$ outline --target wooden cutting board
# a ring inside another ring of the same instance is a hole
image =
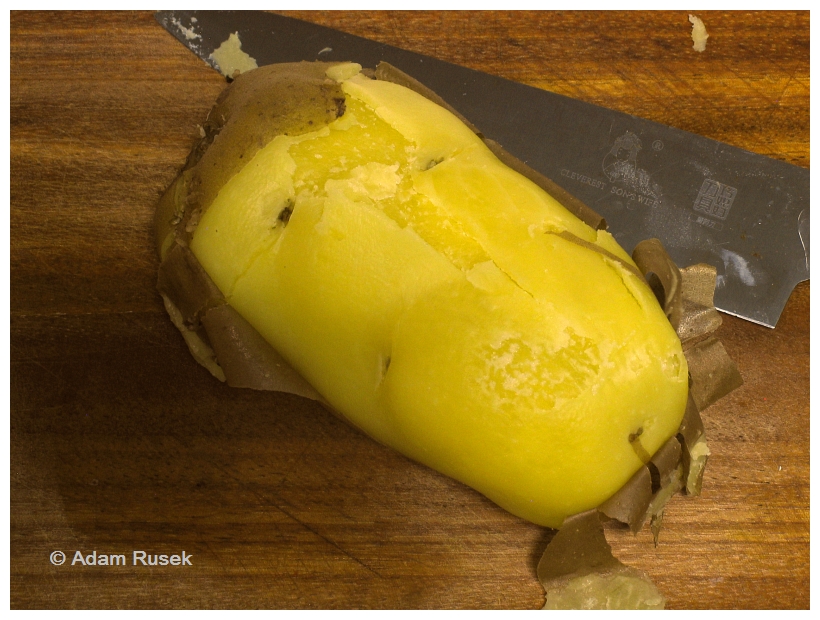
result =
[[[165,33],[147,13],[11,13],[10,274],[11,608],[91,607],[456,608],[539,608],[544,598],[534,568],[552,533],[509,515],[473,491],[376,444],[299,397],[231,389],[219,383],[193,361],[166,315],[154,287],[157,264],[150,231],[154,205],[181,166],[224,80]],[[809,13],[701,13],[710,35],[705,53],[693,51],[687,13],[300,13],[296,16],[668,124],[802,166],[809,166]],[[809,608],[809,284],[799,285],[774,331],[726,315],[720,336],[746,379],[744,386],[703,413],[712,452],[701,498],[676,497],[669,506],[657,549],[647,528],[636,536],[607,524],[607,536],[618,558],[649,573],[674,608]],[[130,566],[134,551],[178,556],[184,549],[192,566]],[[126,556],[129,566],[71,566],[76,552]],[[53,550],[67,554],[63,566],[49,563]]]

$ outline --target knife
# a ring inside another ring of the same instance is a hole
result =
[[[773,328],[796,284],[809,278],[809,170],[681,130],[346,33],[277,14],[258,12],[163,11],[156,14],[157,21],[197,56],[219,69],[211,53],[236,32],[243,50],[261,65],[305,60],[354,61],[370,68],[385,60],[429,86],[491,139],[603,215],[613,236],[629,252],[644,238],[659,237],[677,265],[708,263],[718,268],[715,305],[721,311]]]

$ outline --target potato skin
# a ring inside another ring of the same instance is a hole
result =
[[[204,135],[193,148],[181,173],[161,198],[155,217],[155,238],[161,257],[170,246],[169,235],[174,234],[179,243],[187,245],[201,215],[209,206],[221,188],[262,148],[278,135],[300,135],[329,124],[344,112],[344,96],[338,83],[326,76],[327,69],[338,63],[303,62],[268,65],[246,74],[241,74],[221,93],[203,125]]]
[[[282,359],[253,329],[235,313],[210,312],[226,303],[224,297],[188,248],[200,219],[224,184],[260,150],[278,135],[299,135],[329,124],[344,112],[344,96],[337,82],[326,77],[326,70],[337,63],[301,62],[270,65],[256,69],[252,74],[239,75],[220,95],[202,126],[204,135],[194,146],[178,176],[161,197],[154,218],[155,240],[161,263],[157,286],[172,320],[184,337],[194,358],[217,378],[234,386],[289,392],[324,402],[321,396]],[[226,342],[225,332],[233,334],[230,347],[223,347],[218,360],[212,342]]]

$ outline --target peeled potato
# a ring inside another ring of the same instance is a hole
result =
[[[163,199],[157,218],[158,243],[164,257],[182,251],[197,274],[201,299],[218,299],[317,391],[330,408],[375,439],[474,488],[514,514],[548,527],[559,527],[566,517],[598,506],[614,494],[679,428],[688,397],[687,366],[679,339],[630,256],[604,231],[591,228],[530,180],[503,164],[478,135],[448,110],[402,85],[364,75],[355,64],[304,63],[260,68],[238,78],[211,113],[204,143]],[[198,324],[214,301],[193,303],[191,311],[166,295],[166,305],[198,357],[219,377],[223,364],[211,333]]]

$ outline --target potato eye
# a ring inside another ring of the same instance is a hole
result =
[[[281,211],[277,217],[277,220],[282,222],[285,227],[288,223],[288,222],[293,211],[294,205],[293,201],[289,200]]]

